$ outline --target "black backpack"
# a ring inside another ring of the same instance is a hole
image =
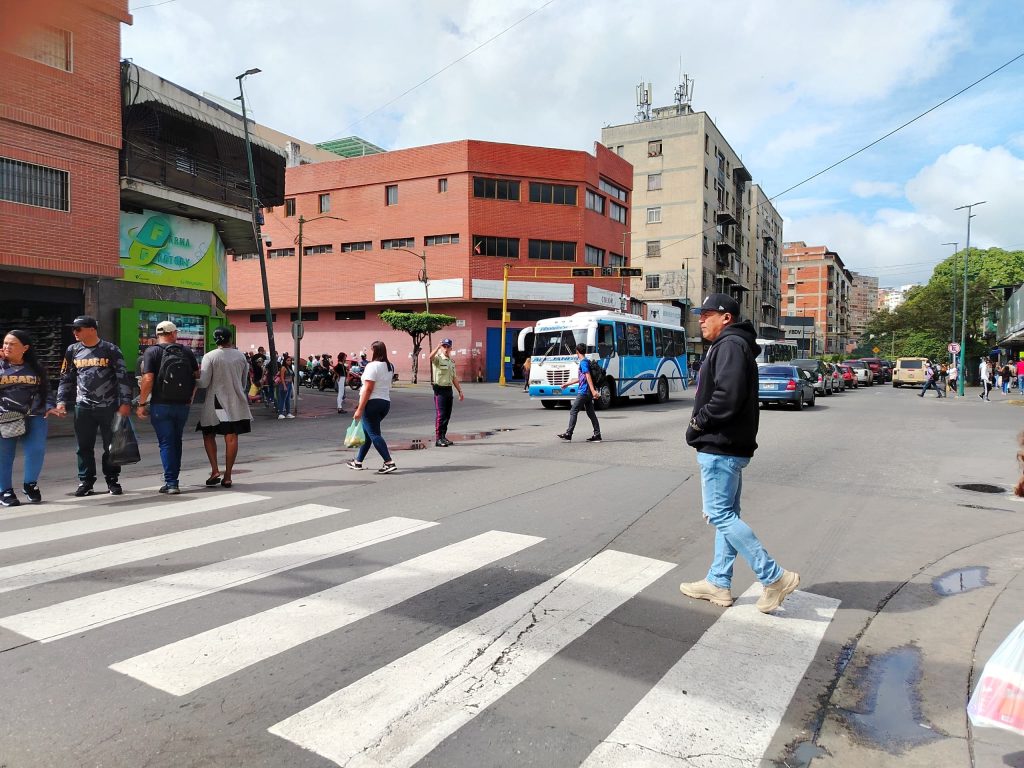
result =
[[[588,360],[590,376],[592,382],[595,389],[599,391],[606,377],[606,373],[597,360]]]
[[[155,378],[154,393],[161,401],[169,403],[187,403],[192,397],[195,385],[195,379],[193,369],[184,347],[175,343],[163,347],[159,369]]]

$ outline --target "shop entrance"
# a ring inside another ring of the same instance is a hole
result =
[[[0,285],[0,335],[12,329],[22,329],[32,336],[37,356],[47,373],[51,388],[55,390],[58,384],[62,358],[65,350],[74,340],[70,327],[71,322],[84,311],[82,290],[11,283]],[[24,296],[30,292],[33,299],[27,301]]]

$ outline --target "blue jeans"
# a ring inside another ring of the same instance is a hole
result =
[[[277,389],[276,406],[279,414],[286,414],[291,411],[292,383],[290,382],[284,385],[278,385]]]
[[[43,416],[26,416],[26,433],[18,438],[0,438],[0,491],[13,488],[13,466],[16,446],[19,440],[22,444],[24,453],[24,484],[37,483],[43,465],[48,429],[48,422]]]
[[[392,460],[387,444],[381,434],[381,423],[390,410],[390,401],[381,399],[371,399],[367,401],[362,416],[362,422],[363,430],[366,436],[366,441],[358,448],[356,460],[362,462],[368,454],[371,444],[378,452],[386,463]]]
[[[1024,394],[1024,375],[1017,375],[1018,391],[1019,393]]]
[[[742,485],[742,470],[750,463],[748,458],[697,452],[697,459],[700,466],[703,503],[703,513],[716,528],[715,551],[713,561],[706,578],[712,584],[727,589],[731,587],[734,562],[738,553],[747,561],[759,581],[764,585],[772,584],[782,576],[783,570],[768,554],[750,527],[740,519],[740,500]]]
[[[164,473],[164,480],[167,485],[177,487],[181,464],[182,448],[182,437],[189,413],[189,404],[173,404],[159,403],[152,405],[150,419],[157,436]]]

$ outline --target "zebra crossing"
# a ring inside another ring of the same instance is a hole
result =
[[[74,519],[0,531],[0,549],[8,564],[0,566],[0,596],[30,595],[38,588],[209,545],[292,531],[293,527],[317,522],[334,530],[109,589],[106,581],[89,593],[27,610],[11,610],[0,600],[0,627],[43,646],[106,627],[130,634],[139,617],[348,553],[370,553],[379,544],[402,541],[414,555],[350,579],[229,621],[212,617],[210,627],[101,665],[98,672],[129,682],[172,712],[191,697],[242,682],[266,663],[324,638],[340,638],[359,621],[381,619],[391,609],[431,592],[441,594],[458,580],[491,578],[503,563],[542,558],[545,538],[525,532],[488,530],[437,546],[422,546],[417,534],[447,539],[445,524],[396,515],[354,524],[350,509],[308,503],[250,515],[248,507],[270,501],[265,495],[200,494],[194,499],[113,512],[82,506]],[[315,701],[304,701],[263,731],[284,749],[305,750],[337,766],[413,766],[460,732],[620,609],[669,576],[678,564],[611,549],[570,562],[569,566],[348,682]],[[753,605],[761,587],[755,584],[702,635],[601,738],[578,766],[606,766],[759,765],[838,608],[838,600],[804,592],[793,593],[780,616],[762,616]],[[118,540],[139,524],[173,520],[190,528],[24,561],[18,560],[17,548],[53,541],[72,547],[75,536],[102,533]],[[238,513],[227,521],[204,525],[203,512]],[[25,517],[0,517],[0,524],[21,526]],[[509,757],[479,764],[515,764]]]

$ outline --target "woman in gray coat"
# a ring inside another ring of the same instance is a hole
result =
[[[238,435],[251,432],[251,414],[244,385],[248,377],[249,365],[241,351],[231,346],[232,334],[228,328],[217,328],[213,335],[217,348],[209,352],[203,357],[198,387],[207,389],[206,396],[196,431],[203,432],[204,445],[211,467],[211,475],[206,482],[207,487],[219,485],[229,489],[232,485],[232,470],[238,453]],[[226,451],[225,468],[223,476],[218,467],[216,434],[225,436]]]

